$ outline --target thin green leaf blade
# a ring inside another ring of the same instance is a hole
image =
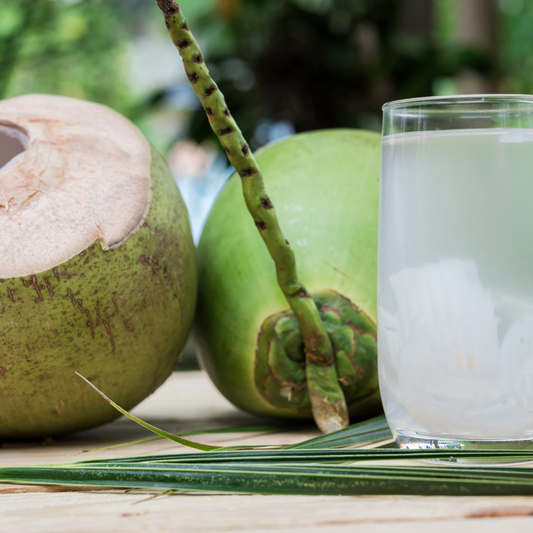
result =
[[[213,434],[240,433],[250,433],[255,432],[260,433],[277,432],[290,431],[289,426],[262,424],[264,425],[237,426],[226,428],[218,428],[206,430],[199,430],[184,432],[180,432],[174,435],[177,437],[181,437],[194,435]],[[163,436],[158,435],[154,436],[100,448],[88,450],[85,450],[84,453],[103,451],[110,449],[134,445],[164,438]],[[223,450],[231,447],[220,447],[216,449]],[[248,449],[252,447],[244,447]]]
[[[75,373],[87,383],[111,405],[119,412],[128,418],[145,428],[160,436],[188,447],[204,451],[210,451],[218,449],[220,447],[201,444],[182,438],[160,429],[150,424],[131,414],[122,408],[108,397],[88,380],[76,371]]]
[[[384,414],[377,417],[352,425],[347,428],[288,446],[284,449],[307,449],[320,448],[320,449],[372,443],[394,438],[393,437]]]
[[[88,460],[70,464],[75,465],[101,465],[115,463],[127,464],[142,463],[177,463],[202,464],[242,463],[267,464],[278,463],[299,465],[304,464],[329,464],[358,463],[368,461],[417,460],[448,461],[450,465],[462,461],[476,460],[525,461],[533,461],[533,451],[527,450],[447,450],[443,449],[407,450],[379,448],[372,449],[328,449],[290,450],[286,449],[270,450],[255,449],[251,450],[218,450],[208,454],[202,453],[187,453],[145,456],[138,456],[100,460]]]

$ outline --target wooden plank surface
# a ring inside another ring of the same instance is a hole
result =
[[[313,532],[415,533],[430,530],[434,533],[479,533],[533,532],[533,497],[504,497],[486,498],[464,497],[318,497],[234,495],[195,493],[183,493],[164,496],[145,490],[90,490],[78,488],[11,485],[0,485],[0,532],[108,533],[121,531],[146,533],[174,531],[187,532]],[[158,426],[173,432],[261,423],[265,421],[239,411],[222,398],[201,372],[182,372],[173,374],[164,386],[134,410],[137,415]],[[83,452],[146,437],[148,433],[128,420],[122,418],[106,426],[55,440],[50,443],[35,442],[4,445],[0,449],[0,460],[3,465],[42,464],[102,457],[116,457],[137,454],[188,451],[163,440],[103,451]],[[193,437],[202,442],[222,445],[245,444],[280,444],[296,442],[319,434],[311,426],[295,424],[295,431],[268,435],[248,434],[216,434]]]

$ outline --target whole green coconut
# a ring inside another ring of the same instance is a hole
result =
[[[75,374],[76,370],[128,410],[152,392],[170,375],[187,336],[194,312],[197,281],[195,253],[186,210],[167,165],[129,121],[104,106],[62,97],[29,95],[0,102],[0,439],[23,438],[72,432],[107,422],[118,414]]]
[[[339,380],[351,414],[355,416],[371,415],[381,410],[378,385],[376,335],[378,194],[380,165],[380,136],[376,133],[351,130],[331,130],[298,135],[268,146],[258,154],[257,161],[263,172],[264,180],[287,238],[295,252],[299,276],[316,303],[334,349]],[[306,383],[304,347],[296,319],[290,310],[277,282],[273,263],[242,199],[241,183],[238,178],[231,178],[215,204],[204,229],[198,248],[199,270],[199,293],[196,327],[200,362],[221,392],[238,407],[261,415],[291,417],[311,417],[312,413]]]

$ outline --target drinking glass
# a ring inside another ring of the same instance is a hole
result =
[[[388,103],[384,107],[379,233],[378,314],[379,375],[385,413],[397,443],[403,448],[491,448],[524,449],[533,446],[533,96],[509,95],[479,95],[412,99]]]

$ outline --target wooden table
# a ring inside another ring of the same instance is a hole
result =
[[[145,490],[105,490],[39,486],[0,485],[0,533],[42,533],[181,532],[252,532],[323,533],[329,532],[402,533],[478,533],[533,533],[533,499],[528,497],[328,497],[233,495],[197,493],[184,493],[155,497],[158,493]],[[249,425],[264,422],[239,411],[222,398],[203,374],[197,371],[174,373],[164,386],[134,410],[136,415],[171,432],[229,426]],[[123,417],[115,422],[99,428],[58,439],[49,444],[35,443],[3,446],[0,450],[0,461],[4,465],[41,464],[104,457],[113,457],[151,453],[178,452],[180,447],[169,442],[161,440],[103,451],[83,452],[139,439],[150,434]],[[311,426],[293,432],[267,435],[249,434],[215,434],[191,437],[202,442],[227,445],[240,444],[293,443],[319,434]]]

